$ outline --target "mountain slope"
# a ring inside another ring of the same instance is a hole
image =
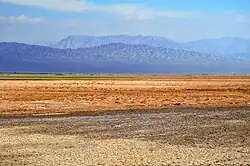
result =
[[[142,35],[136,36],[123,35],[111,36],[98,36],[100,37],[94,36],[79,35],[77,36],[70,36],[62,40],[55,44],[51,45],[51,47],[63,49],[71,48],[69,49],[85,48],[97,46],[110,44],[113,43],[120,43],[138,45],[147,45],[156,47],[163,46],[161,47],[172,48],[180,48],[179,44],[171,40],[162,37],[152,36],[140,36]]]
[[[0,52],[2,58],[23,60],[28,61],[48,61],[52,60],[61,61],[65,60],[68,61],[89,60],[104,61],[119,61],[129,63],[143,63],[164,64],[169,62],[174,63],[181,62],[190,63],[209,62],[216,61],[220,60],[220,57],[185,50],[175,49],[171,49],[160,47],[154,47],[146,45],[135,45],[119,43],[114,43],[93,47],[88,48],[72,49],[58,49],[49,47],[33,45],[29,45],[20,43],[0,43]]]
[[[205,73],[218,73],[225,72],[223,73],[238,72],[250,72],[250,63],[246,61],[240,61],[235,59],[221,58],[221,57],[184,50],[177,49],[171,49],[160,47],[153,47],[145,45],[133,45],[120,43],[116,43],[88,48],[74,49],[59,49],[41,46],[21,44],[19,43],[0,43],[0,71],[14,71],[21,72],[28,71],[37,72],[75,72],[82,73],[86,72],[115,73]]]
[[[136,36],[123,35],[103,36],[95,36],[78,35],[74,36],[70,36],[54,44],[49,45],[52,47],[62,49],[71,49],[86,48],[98,46],[105,45],[113,43],[119,43],[137,45],[146,45],[156,47],[160,47],[176,49],[181,49],[210,54],[217,55],[227,56],[231,57],[234,55],[239,57],[240,54],[244,55],[244,59],[245,58],[250,59],[250,57],[245,55],[250,54],[250,39],[244,38],[233,38],[227,37],[215,39],[206,39],[187,42],[183,43],[179,43],[168,39],[163,37],[151,36],[140,36],[142,35]]]
[[[215,39],[206,39],[194,41],[183,43],[181,45],[183,49],[186,49],[199,52],[211,54],[222,55],[230,55],[242,53],[247,54],[245,53],[250,53],[250,39],[244,38],[237,38],[223,37],[225,38]]]

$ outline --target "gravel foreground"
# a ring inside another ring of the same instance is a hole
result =
[[[114,114],[98,116],[53,117],[41,118],[42,117],[12,118],[6,118],[0,119],[0,165],[71,165],[105,165],[109,166],[116,165],[125,165],[144,166],[151,165],[155,166],[174,165],[250,165],[250,109],[228,110],[209,110],[181,109],[175,110],[170,110],[133,112],[125,112]]]

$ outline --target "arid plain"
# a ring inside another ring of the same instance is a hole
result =
[[[208,76],[204,75],[170,76],[143,76],[109,77],[70,79],[4,79],[0,80],[0,121],[1,125],[0,132],[0,165],[210,165],[250,165],[250,76]]]
[[[179,108],[220,108],[243,107],[250,107],[250,76],[132,76],[124,78],[123,77],[97,78],[73,80],[56,79],[52,80],[1,80],[0,83],[1,94],[0,99],[0,116],[23,115],[44,115],[82,113],[93,111],[97,111],[101,113],[112,110],[137,109]]]

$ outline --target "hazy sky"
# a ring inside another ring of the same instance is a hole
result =
[[[250,38],[250,0],[0,0],[0,41],[11,41],[31,43],[36,44],[57,41],[69,35],[112,35],[116,34],[143,35],[153,35],[162,36],[179,41],[185,41],[204,38],[237,37],[245,37]]]

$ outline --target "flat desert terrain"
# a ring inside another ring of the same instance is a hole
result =
[[[241,108],[250,107],[250,76],[134,76],[126,78],[120,77],[69,80],[59,79],[51,80],[0,80],[0,116],[23,116],[67,114],[71,114],[104,113],[105,111],[120,110],[147,109],[172,108],[227,108],[236,107]]]
[[[143,111],[124,113],[114,113],[110,115],[86,116],[54,117],[43,118],[39,117],[13,118],[5,118],[0,120],[0,165],[14,165],[18,166],[25,165],[41,165],[45,166],[50,165],[82,165],[91,166],[95,165],[116,166],[150,166],[185,165],[220,165],[230,166],[241,165],[246,166],[250,164],[250,109],[216,110],[178,109],[155,111]]]
[[[0,79],[0,165],[84,165],[88,166],[97,165],[111,166],[116,165],[138,166],[193,165],[250,165],[250,76],[140,76],[97,78],[65,79],[64,78],[32,79],[25,76],[21,79]]]

